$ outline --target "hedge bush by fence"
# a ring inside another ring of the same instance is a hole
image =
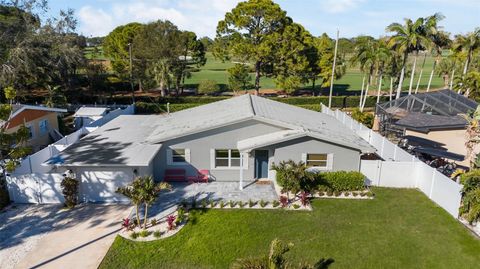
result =
[[[315,175],[315,179],[318,189],[325,191],[329,190],[334,191],[342,192],[343,191],[354,191],[361,190],[365,189],[365,183],[364,181],[365,177],[362,173],[354,171],[336,171],[334,172],[325,172],[319,173]]]

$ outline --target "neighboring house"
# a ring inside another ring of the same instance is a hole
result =
[[[320,170],[340,170],[359,171],[361,154],[376,151],[368,143],[331,116],[259,97],[250,95],[245,95],[165,115],[142,115],[120,116],[86,136],[54,158],[57,165],[73,171],[81,182],[81,191],[86,201],[116,201],[124,199],[114,192],[118,187],[130,183],[135,175],[153,175],[158,182],[163,180],[167,170],[172,169],[185,171],[186,176],[195,176],[199,170],[209,169],[212,181],[239,181],[241,189],[246,182],[257,180],[272,180],[276,174],[272,171],[272,164],[288,160],[303,161],[310,167]]]
[[[7,133],[11,133],[15,132],[24,124],[29,130],[29,139],[27,142],[27,146],[31,146],[34,152],[35,152],[45,147],[51,143],[63,137],[59,132],[58,115],[60,113],[66,113],[67,109],[52,108],[37,106],[14,104],[12,107],[11,117],[5,122],[1,123],[5,128]]]
[[[74,125],[77,130],[103,117],[107,114],[107,108],[101,107],[80,107],[73,116],[74,118]]]
[[[465,141],[466,143],[466,132],[467,122],[464,115],[470,112],[475,111],[478,105],[476,102],[465,97],[450,90],[435,91],[406,96],[377,106],[377,115],[380,120],[380,130],[383,134],[393,130],[401,131],[401,136],[407,139],[409,144],[416,147],[414,151],[437,157],[442,157],[458,162],[459,164],[468,166],[468,160],[465,160],[466,152]]]

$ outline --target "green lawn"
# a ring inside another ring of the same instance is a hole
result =
[[[286,255],[295,262],[306,261],[312,263],[321,258],[331,258],[335,260],[331,268],[478,268],[480,261],[480,241],[473,236],[459,223],[417,190],[407,190],[375,188],[376,198],[372,200],[314,200],[312,212],[296,212],[281,210],[208,210],[197,217],[196,221],[190,223],[173,237],[158,241],[143,243],[136,243],[117,237],[99,268],[228,268],[237,257],[256,256],[267,253],[269,244],[274,237],[294,244],[294,248]]]
[[[211,53],[207,53],[207,61],[206,65],[202,66],[198,72],[193,72],[191,78],[186,79],[186,83],[194,85],[205,79],[215,80],[219,84],[228,85],[228,74],[225,70],[234,64],[230,62],[222,62],[219,60],[215,59]],[[362,82],[363,74],[358,67],[349,66],[345,75],[334,83],[335,91],[342,95],[345,91],[360,90]],[[425,65],[420,84],[420,89],[426,89],[433,64],[434,58],[430,56],[426,58]],[[277,89],[274,80],[275,79],[263,77],[261,80],[261,85],[262,89]],[[440,88],[443,86],[443,82],[442,78],[435,74],[433,78],[431,88]],[[423,57],[418,57],[417,70],[414,80],[414,89],[415,89],[418,79],[420,68],[423,62]],[[408,90],[410,79],[410,75],[404,79],[403,88],[404,90]],[[383,89],[388,90],[391,82],[388,80],[383,82]],[[374,94],[373,91],[377,89],[376,86],[374,89],[370,89],[370,94]],[[413,57],[410,57],[410,62],[413,63]],[[310,85],[306,85],[307,89]]]

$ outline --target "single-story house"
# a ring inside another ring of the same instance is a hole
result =
[[[247,182],[274,179],[273,164],[288,160],[301,161],[318,170],[338,170],[359,171],[361,154],[376,151],[369,144],[334,118],[325,114],[274,101],[260,97],[248,94],[169,114],[157,115],[140,115],[120,116],[91,133],[55,157],[56,165],[72,171],[81,182],[80,192],[86,201],[117,201],[123,198],[114,192],[118,187],[129,183],[135,176],[146,175],[153,175],[156,181],[163,181],[169,170],[184,171],[186,178],[194,176],[201,170],[208,170],[212,181],[238,181],[241,189]]]
[[[87,107],[83,106],[85,107],[80,107],[75,113],[73,116],[74,118],[74,125],[76,129],[79,129],[91,123],[92,122],[97,120],[103,117],[107,114],[107,108],[103,107]]]
[[[7,121],[0,123],[5,129],[7,134],[16,132],[24,123],[29,130],[29,139],[26,146],[30,146],[34,152],[35,152],[60,139],[63,137],[58,130],[59,127],[58,118],[59,113],[66,113],[67,109],[51,108],[42,106],[38,106],[17,104],[13,104],[11,114]]]
[[[467,152],[465,145],[466,139],[466,128],[468,123],[464,115],[477,109],[478,103],[462,95],[450,90],[435,91],[410,95],[385,103],[377,105],[377,117],[380,121],[380,131],[385,134],[392,130],[400,132],[400,137],[407,139],[409,144],[415,147],[415,151],[437,157],[442,157],[454,161],[462,165],[469,166],[469,161],[465,159]]]

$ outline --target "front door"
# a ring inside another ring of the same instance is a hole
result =
[[[269,151],[267,150],[256,150],[255,153],[255,178],[259,179],[262,178],[268,178],[268,163]]]

